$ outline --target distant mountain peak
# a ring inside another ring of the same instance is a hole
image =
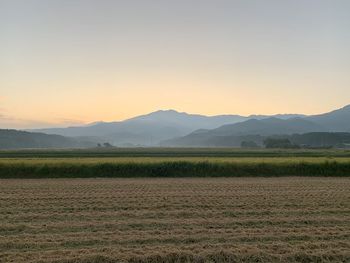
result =
[[[125,120],[126,121],[128,122],[133,121],[157,121],[161,120],[166,121],[171,121],[171,119],[181,118],[186,117],[191,115],[184,112],[179,112],[175,110],[171,109],[167,109],[169,110],[158,110],[147,114],[141,115]]]
[[[189,115],[188,113],[184,112],[180,112],[176,110],[172,109],[168,109],[164,110],[163,109],[161,110],[155,111],[148,114],[142,116],[152,115],[156,115],[159,114],[164,115],[162,114],[182,115]]]
[[[96,122],[89,123],[85,125],[84,126],[84,127],[88,127],[101,124],[105,124],[107,122],[101,121],[94,121]]]
[[[158,110],[150,113],[148,114],[164,113],[181,113],[173,109],[160,109],[162,110]]]

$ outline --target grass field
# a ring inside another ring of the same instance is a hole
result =
[[[222,148],[211,149],[207,148],[139,148],[133,149],[113,148],[111,149],[67,150],[32,150],[10,151],[0,151],[0,178],[74,178],[115,177],[127,178],[134,177],[233,177],[252,176],[256,177],[279,176],[350,176],[350,150],[273,150],[259,149],[255,150]]]
[[[285,177],[283,178],[210,178],[116,179],[45,179],[25,180],[4,179],[0,181],[0,262],[187,262],[350,262],[350,178],[327,178]]]
[[[130,177],[233,177],[252,176],[257,177],[266,176],[350,176],[350,157],[178,157],[173,157],[73,157],[49,158],[45,157],[27,158],[29,157],[15,158],[0,158],[0,178],[79,178],[110,177],[119,177],[123,178]]]
[[[0,158],[81,158],[89,157],[93,158],[116,157],[197,157],[235,157],[239,158],[244,157],[314,157],[350,157],[350,150],[330,149],[252,149],[230,148],[110,148],[112,149],[105,148],[97,149],[77,149],[65,150],[61,149],[53,150],[38,149],[32,150],[0,150]]]

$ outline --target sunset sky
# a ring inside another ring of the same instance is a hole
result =
[[[350,0],[284,0],[125,0],[0,0],[0,128],[25,128],[72,125],[97,121],[115,121],[161,109],[171,109],[208,115],[231,114],[322,113],[350,104]]]

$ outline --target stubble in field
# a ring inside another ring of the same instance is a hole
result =
[[[6,262],[263,262],[350,262],[350,178],[250,178],[164,179],[72,179],[0,180],[0,262]]]

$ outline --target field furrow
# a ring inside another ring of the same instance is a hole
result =
[[[0,180],[0,262],[249,262],[253,261],[274,262],[346,262],[350,260],[350,178],[321,178],[285,177],[283,178],[246,178],[128,179],[38,179],[34,180],[18,179]]]

